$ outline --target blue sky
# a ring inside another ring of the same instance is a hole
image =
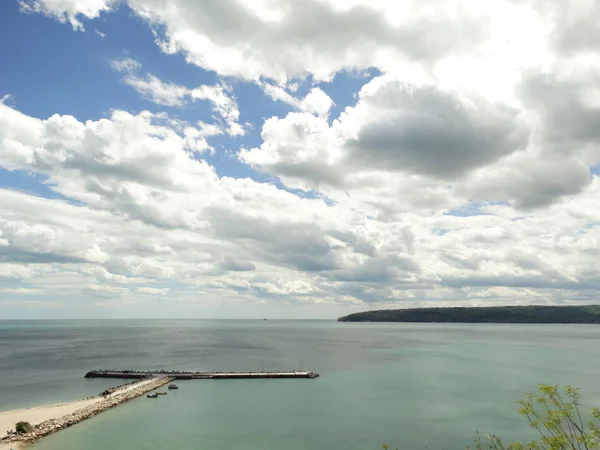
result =
[[[220,79],[218,74],[187,63],[182,54],[166,55],[155,45],[152,31],[145,22],[124,5],[117,5],[111,13],[89,23],[86,32],[80,32],[42,15],[22,13],[18,2],[9,1],[0,5],[0,38],[12,44],[0,47],[0,55],[11,69],[0,74],[0,84],[3,88],[2,95],[11,94],[9,104],[26,114],[43,119],[54,114],[72,115],[83,121],[108,117],[114,108],[135,112],[146,110],[157,113],[166,112],[174,117],[190,122],[209,119],[212,111],[207,101],[180,108],[158,105],[146,99],[121,81],[109,64],[113,61],[129,57],[139,62],[145,71],[169,82],[192,87],[202,84],[217,84]],[[246,135],[242,137],[217,136],[211,139],[211,143],[220,150],[217,155],[206,157],[222,176],[248,177],[262,181],[269,179],[226,154],[239,148],[260,145],[260,126],[265,119],[274,116],[284,116],[295,108],[272,99],[253,83],[227,78],[240,107],[240,122],[249,124]],[[359,74],[339,72],[331,83],[313,83],[311,77],[299,80],[298,94],[305,96],[312,85],[320,85],[336,104],[331,108],[330,121],[338,116],[346,106],[355,104],[355,93],[378,72],[376,68],[367,68]],[[54,196],[33,177],[14,171],[1,180],[8,186],[18,186],[45,196]]]
[[[256,317],[329,318],[362,309],[423,306],[595,302],[600,284],[593,257],[600,241],[596,203],[600,195],[598,139],[600,100],[598,38],[593,22],[596,5],[572,6],[570,22],[554,22],[566,12],[557,4],[550,15],[536,2],[495,1],[476,7],[462,0],[449,9],[446,2],[311,0],[301,4],[288,0],[232,1],[226,11],[213,2],[185,0],[11,0],[0,3],[0,203],[0,318],[91,317]]]

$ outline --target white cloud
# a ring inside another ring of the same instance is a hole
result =
[[[123,82],[136,90],[141,96],[150,101],[160,105],[176,107],[182,106],[186,103],[186,99],[190,94],[190,90],[183,86],[173,83],[163,81],[152,74],[147,74],[144,76],[137,75],[137,71],[142,67],[141,63],[131,58],[127,57],[119,60],[114,60],[110,62],[111,68],[117,72],[125,73]]]
[[[227,133],[233,136],[237,136],[246,134],[243,128],[238,122],[239,116],[239,112],[236,101],[226,87],[222,85],[202,85],[190,91],[189,95],[195,100],[206,100],[212,103],[214,109],[223,119],[227,126]]]
[[[600,292],[596,261],[600,246],[600,178],[590,170],[600,164],[600,87],[596,1],[567,6],[547,0],[482,2],[473,0],[447,1],[235,1],[224,8],[218,2],[183,0],[130,0],[126,3],[152,27],[157,43],[163,52],[184,54],[188,62],[213,72],[222,80],[211,86],[186,87],[159,79],[129,57],[110,64],[139,94],[160,105],[192,108],[198,100],[212,103],[215,122],[186,123],[162,113],[114,111],[108,118],[83,122],[66,114],[40,120],[0,104],[0,165],[3,169],[37,173],[49,189],[67,198],[54,201],[4,189],[0,196],[0,291],[17,299],[31,295],[69,299],[101,298],[97,304],[119,309],[129,302],[174,302],[183,315],[198,307],[215,308],[314,304],[337,313],[370,307],[594,302]],[[296,194],[266,183],[220,176],[199,154],[211,149],[207,139],[218,134],[241,135],[246,131],[232,87],[240,80],[256,82],[266,95],[297,110],[284,117],[269,117],[262,125],[261,142],[239,152],[239,160],[303,193]],[[25,11],[43,13],[81,29],[83,19],[94,19],[117,3],[39,0],[20,3]],[[334,101],[347,104],[352,93],[334,75],[372,69],[375,74],[338,117],[329,117]],[[309,82],[313,85],[305,96],[299,88]]]
[[[169,293],[169,289],[167,288],[162,289],[158,288],[148,287],[138,287],[137,289],[136,287],[136,292],[144,294],[157,295],[166,295]]]
[[[28,279],[34,277],[39,274],[36,266],[19,263],[4,263],[0,265],[0,279],[9,279],[21,280]]]
[[[190,62],[223,75],[255,80],[264,77],[279,80],[311,74],[320,80],[329,79],[338,71],[351,67],[363,68],[376,67],[388,70],[406,61],[433,61],[449,53],[463,54],[479,49],[491,30],[499,35],[516,22],[500,24],[505,27],[497,31],[495,18],[500,9],[515,15],[523,9],[504,1],[497,2],[493,8],[471,0],[422,2],[384,0],[380,1],[311,0],[302,4],[289,0],[271,2],[242,0],[231,3],[226,11],[209,1],[175,0],[130,0],[126,3],[141,17],[154,27],[159,46],[167,53],[182,52]],[[78,0],[31,0],[22,2],[24,10],[46,13],[62,21],[70,21],[74,28],[83,28],[77,17],[93,18],[115,6],[116,2],[105,0],[82,1]]]
[[[143,66],[139,62],[131,58],[127,57],[119,60],[114,60],[110,62],[111,67],[116,71],[119,72],[132,73],[141,68]]]
[[[190,62],[223,75],[254,79],[265,77],[285,81],[285,78],[312,74],[318,79],[329,79],[334,73],[347,67],[381,67],[387,69],[394,66],[396,61],[411,59],[434,59],[451,50],[469,48],[486,34],[492,14],[476,2],[464,1],[457,6],[452,2],[435,2],[437,9],[436,14],[431,14],[431,4],[427,2],[375,2],[311,1],[302,3],[283,1],[265,8],[263,2],[243,1],[232,3],[226,12],[208,2],[177,0],[177,7],[162,1],[131,0],[128,4],[151,24],[164,26],[166,33],[159,37],[161,48],[168,53],[182,51]],[[457,11],[461,20],[461,27],[456,26]],[[392,22],[388,17],[402,18]]]
[[[129,75],[124,78],[124,82],[128,85],[132,87],[146,99],[160,105],[171,106],[183,106],[185,103],[185,98],[191,93],[188,89],[182,86],[172,83],[162,81],[152,74],[149,74],[144,77],[138,77],[133,75]]]
[[[148,100],[160,105],[175,107],[181,107],[192,101],[205,100],[210,102],[217,115],[217,119],[222,121],[227,134],[234,136],[245,135],[245,129],[238,123],[239,117],[239,111],[236,101],[230,88],[223,84],[213,85],[201,85],[193,89],[173,83],[163,81],[149,73],[144,76],[140,76],[135,73],[142,67],[140,63],[130,58],[125,59],[111,61],[111,67],[116,71],[125,73],[124,82],[135,89],[138,93]],[[212,134],[204,134],[204,137],[221,133],[212,132]]]
[[[195,127],[186,126],[183,131],[185,145],[192,150],[199,152],[207,151],[213,152],[213,149],[207,141],[208,137],[220,135],[224,133],[223,129],[218,125],[204,123],[206,122],[199,121]]]
[[[333,100],[321,89],[317,87],[312,89],[304,98],[300,99],[293,96],[282,87],[268,83],[260,82],[259,84],[263,89],[266,94],[274,100],[283,102],[301,111],[305,111],[312,114],[323,117],[327,117],[330,109],[334,104]]]
[[[282,119],[272,118],[264,124],[262,132],[263,143],[261,147],[241,152],[240,158],[257,169],[278,175],[291,186],[303,188],[322,185],[345,186],[353,181],[346,179],[376,171],[396,172],[409,176],[413,174],[450,180],[460,177],[474,168],[488,165],[527,146],[527,131],[519,116],[519,111],[502,104],[495,104],[477,96],[469,96],[433,85],[418,85],[402,83],[393,77],[382,76],[373,80],[360,91],[358,105],[348,108],[330,127],[326,120],[305,114],[293,113]]]
[[[324,91],[319,88],[313,88],[304,98],[300,103],[300,109],[317,115],[326,117],[328,114],[330,109],[334,104],[332,100]]]
[[[13,99],[13,96],[10,94],[6,94],[1,98],[0,99],[0,104],[3,104],[12,99]]]
[[[96,18],[103,12],[111,11],[112,6],[116,4],[116,0],[87,0],[83,1],[79,0],[19,0],[19,4],[22,12],[34,13],[42,13],[48,16],[53,17],[63,23],[68,22],[72,25],[73,29],[83,31],[84,27],[81,18],[90,19]]]
[[[600,7],[592,0],[566,5],[547,0],[477,2],[473,0],[429,0],[418,2],[410,0],[310,0],[301,4],[291,0],[266,1],[238,0],[229,4],[226,10],[206,0],[127,0],[126,4],[153,27],[158,45],[167,53],[182,52],[190,62],[220,75],[237,77],[249,80],[270,79],[282,84],[296,77],[312,75],[318,80],[326,80],[343,70],[375,67],[384,72],[403,73],[416,63],[427,73],[437,73],[467,87],[472,86],[506,97],[511,92],[505,88],[515,83],[522,68],[545,64],[552,61],[554,50],[570,55],[594,50],[599,39],[594,20]],[[82,26],[77,17],[96,18],[101,12],[116,9],[118,2],[110,0],[20,0],[23,11],[44,13],[63,21],[70,20],[75,28]]]

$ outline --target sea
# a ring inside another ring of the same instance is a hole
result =
[[[499,435],[508,441],[533,439],[537,435],[518,414],[517,401],[540,383],[566,384],[581,388],[583,411],[600,404],[600,325],[341,323],[334,321],[224,320],[127,320],[71,321],[0,321],[0,411],[72,400],[96,394],[121,381],[82,378],[90,369],[270,370],[314,370],[321,375],[316,379],[266,380],[200,380],[178,381],[180,389],[156,400],[141,397],[34,443],[31,450],[145,450],[149,449],[172,450],[376,450],[384,443],[399,449],[462,449],[471,444],[474,433]]]

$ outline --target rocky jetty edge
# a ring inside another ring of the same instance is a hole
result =
[[[112,395],[104,396],[97,402],[77,410],[73,413],[45,421],[33,426],[33,431],[25,434],[18,434],[14,433],[0,438],[0,447],[4,447],[7,444],[17,444],[29,443],[60,430],[67,428],[93,416],[126,402],[167,384],[175,379],[172,377],[162,377],[151,380],[146,380],[135,382],[141,385],[137,387],[130,386],[121,393],[112,393]]]

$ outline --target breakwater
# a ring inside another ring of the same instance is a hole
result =
[[[55,432],[71,426],[82,421],[121,404],[138,397],[150,391],[165,385],[174,380],[173,377],[166,376],[142,382],[138,382],[140,385],[136,387],[131,383],[120,391],[113,392],[105,397],[98,397],[97,401],[89,405],[77,410],[70,414],[50,419],[33,426],[33,430],[30,433],[20,434],[14,432],[0,438],[0,444],[16,443],[24,443],[31,442]]]
[[[106,397],[114,394],[124,389],[135,385],[139,383],[140,383],[141,379],[135,379],[133,381],[108,388],[101,392],[98,396],[102,397]]]
[[[94,370],[86,373],[85,378],[109,378],[140,379],[149,377],[164,376],[169,376],[175,379],[276,379],[295,379],[306,378],[311,379],[319,377],[319,374],[313,371],[271,371],[249,372],[224,372],[220,371],[214,372],[204,372],[182,371],[166,370],[148,371],[126,370]]]

